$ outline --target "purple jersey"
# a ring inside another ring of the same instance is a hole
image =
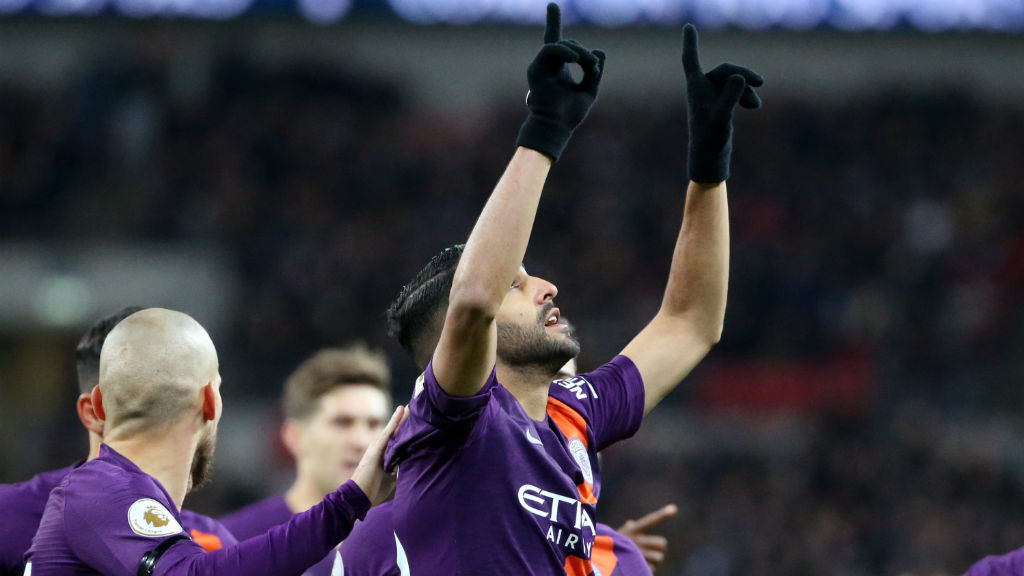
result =
[[[260,536],[208,553],[190,537],[181,524],[182,518],[170,497],[159,481],[143,472],[135,464],[106,445],[102,445],[99,457],[71,471],[51,493],[36,535],[26,556],[26,573],[38,576],[59,575],[136,575],[142,557],[168,539],[184,537],[168,547],[156,567],[154,575],[265,575],[298,574],[321,558],[348,533],[356,519],[364,516],[370,505],[365,495],[353,482],[346,483],[318,505]]]
[[[620,355],[593,372],[551,383],[546,420],[532,421],[514,396],[497,381],[494,370],[478,395],[452,398],[441,389],[430,365],[425,373],[424,391],[410,402],[410,414],[387,449],[386,466],[400,465],[397,493],[392,508],[399,565],[405,563],[415,576],[466,574],[568,575],[585,576],[594,572],[590,559],[596,533],[595,514],[600,491],[597,451],[634,433],[642,420],[645,393],[640,375],[632,361]]]
[[[403,576],[397,564],[394,525],[391,514],[392,502],[387,502],[372,509],[363,521],[358,522],[349,536],[342,544],[340,549],[344,570],[339,572],[347,576]],[[597,532],[591,557],[595,574],[599,576],[651,576],[652,572],[638,547],[629,539],[606,525],[597,523]]]
[[[82,464],[84,460],[69,467],[40,474],[25,482],[11,485],[0,485],[0,509],[3,519],[0,523],[0,576],[21,576],[24,571],[24,558],[38,527],[51,490],[59,484],[67,474]],[[237,543],[234,536],[220,523],[208,517],[186,510],[181,510],[182,527],[208,551]]]
[[[1016,576],[1024,574],[1024,547],[1005,554],[997,556],[989,556],[982,559],[972,566],[964,576]]]
[[[254,503],[221,518],[221,522],[238,538],[243,540],[267,532],[270,528],[286,522],[294,515],[281,494]],[[336,551],[332,550],[326,557],[303,573],[304,576],[331,576],[334,564],[338,556]]]
[[[0,485],[0,514],[3,518],[0,522],[0,576],[21,576],[24,571],[24,555],[29,548],[42,516],[50,491],[63,480],[68,473],[83,463],[79,462],[73,466],[40,474],[25,482],[8,485]]]

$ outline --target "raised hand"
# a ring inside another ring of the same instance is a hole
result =
[[[597,96],[600,81],[603,73],[605,54],[599,50],[589,50],[574,40],[566,40],[562,38],[560,9],[556,3],[549,3],[547,9],[547,22],[544,37],[545,44],[526,71],[530,90],[527,96],[527,105],[530,112],[519,133],[517,145],[536,150],[557,161],[564,150],[574,130],[586,117]],[[572,63],[578,64],[583,70],[583,78],[578,83],[573,80],[569,68]]]
[[[656,527],[668,518],[675,516],[678,510],[675,504],[670,504],[651,512],[636,520],[627,520],[617,531],[632,540],[640,549],[652,572],[664,560],[668,545],[668,540],[663,536],[646,533]]]
[[[728,179],[732,147],[733,111],[737,103],[744,108],[755,109],[761,107],[761,99],[754,89],[764,84],[761,76],[747,68],[727,63],[722,64],[704,74],[699,60],[696,29],[688,23],[683,30],[683,43],[682,60],[687,86],[689,146],[688,161],[689,180],[700,183],[718,183]]]

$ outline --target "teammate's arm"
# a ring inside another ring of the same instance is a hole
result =
[[[508,290],[514,283],[525,254],[542,190],[552,163],[557,160],[575,129],[583,120],[596,97],[605,55],[599,51],[591,51],[572,41],[561,40],[560,10],[556,4],[549,4],[545,43],[528,70],[530,92],[527,99],[530,112],[519,133],[516,152],[484,207],[471,233],[454,275],[445,322],[432,362],[434,376],[446,393],[453,396],[471,396],[483,387],[495,363],[497,337],[495,317]],[[568,63],[578,63],[584,71],[583,79],[577,84],[568,71]]]
[[[720,338],[725,310],[728,279],[729,230],[726,188],[732,144],[732,113],[737,103],[746,108],[760,108],[760,99],[752,88],[763,84],[760,76],[750,70],[730,64],[723,64],[705,74],[699,64],[696,31],[690,24],[684,28],[683,63],[687,84],[689,142],[688,161],[689,183],[687,189],[682,226],[674,249],[669,276],[661,307],[655,317],[621,352],[635,363],[644,381],[646,414],[690,372]]]

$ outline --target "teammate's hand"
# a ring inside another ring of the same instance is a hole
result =
[[[736,104],[749,109],[755,109],[761,107],[761,99],[753,88],[764,84],[761,76],[749,69],[732,64],[724,63],[705,74],[700,65],[697,47],[697,32],[693,25],[687,24],[683,30],[683,43],[682,60],[687,86],[689,144],[688,163],[689,180],[700,183],[718,183],[728,179],[732,147],[733,111]]]
[[[517,145],[536,150],[557,161],[564,150],[574,130],[586,117],[596,98],[603,71],[605,55],[601,50],[588,50],[574,40],[563,40],[561,30],[561,14],[557,4],[549,3],[547,9],[547,22],[544,39],[545,44],[529,67],[527,73],[529,88],[527,103],[530,112],[518,135]],[[583,70],[583,79],[578,83],[573,80],[569,68],[572,63],[578,64]]]
[[[352,476],[352,480],[361,488],[374,506],[385,500],[393,492],[395,485],[395,475],[386,473],[383,468],[385,450],[388,443],[409,412],[405,407],[400,405],[396,409],[385,428],[365,452]]]
[[[649,513],[637,520],[627,520],[617,531],[634,542],[641,551],[652,572],[654,572],[657,566],[664,560],[668,545],[668,541],[664,536],[647,534],[648,530],[652,529],[668,518],[676,515],[678,510],[675,504],[670,504]]]

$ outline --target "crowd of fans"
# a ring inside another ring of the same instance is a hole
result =
[[[968,465],[941,456],[931,427],[915,434],[901,407],[919,405],[941,422],[982,413],[1011,414],[1024,408],[1017,376],[1024,367],[1024,300],[1015,288],[1024,278],[1024,197],[1020,192],[1020,151],[1024,149],[1024,106],[995,108],[953,89],[924,93],[881,92],[871,98],[845,102],[773,97],[768,88],[763,111],[738,114],[730,194],[733,258],[724,339],[689,385],[667,400],[661,411],[711,409],[697,397],[704,372],[757,360],[798,365],[856,357],[864,368],[867,403],[836,416],[810,412],[805,449],[783,456],[710,450],[664,462],[635,441],[609,456],[607,511],[621,519],[669,494],[684,510],[668,527],[673,545],[666,573],[711,575],[940,573],[962,570],[979,556],[1024,545],[1024,492],[1019,475],[998,456]],[[387,337],[383,311],[405,281],[440,248],[463,240],[510,154],[524,110],[520,93],[487,105],[489,114],[467,118],[420,110],[396,82],[311,66],[273,70],[225,57],[199,97],[174,91],[170,66],[145,60],[99,65],[60,91],[38,93],[12,86],[0,88],[0,241],[185,240],[219,244],[235,256],[244,285],[228,341],[219,341],[225,380],[245,382],[246,392],[273,403],[284,375],[314,348],[358,338],[386,347],[395,362],[400,399],[411,389],[412,368]],[[682,211],[687,143],[682,93],[677,102],[640,106],[606,98],[598,103],[550,178],[525,263],[528,270],[558,284],[560,309],[577,325],[584,344],[582,366],[592,366],[614,355],[657,309]]]

